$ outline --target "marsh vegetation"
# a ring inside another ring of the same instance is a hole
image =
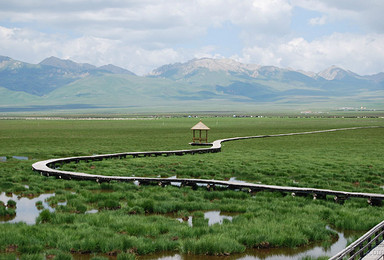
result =
[[[307,197],[292,197],[285,194],[265,192],[248,193],[218,188],[211,191],[201,188],[194,190],[189,187],[160,186],[138,186],[132,183],[113,182],[100,184],[88,181],[71,181],[41,176],[31,170],[31,163],[44,159],[83,155],[138,151],[188,149],[191,136],[189,128],[197,122],[193,119],[178,118],[173,119],[110,121],[88,121],[2,120],[0,127],[1,144],[0,155],[9,158],[0,163],[0,192],[16,194],[21,197],[32,197],[47,193],[55,194],[37,204],[40,212],[33,225],[22,223],[2,223],[0,234],[0,254],[9,257],[20,256],[26,259],[39,259],[43,256],[53,255],[58,259],[70,259],[76,253],[105,256],[114,256],[118,259],[127,259],[158,252],[173,252],[195,255],[226,255],[240,253],[252,248],[292,248],[319,243],[327,248],[338,234],[331,229],[368,230],[383,219],[384,208],[369,206],[364,199],[349,199],[342,205],[333,202],[332,198],[317,201]],[[63,165],[61,169],[108,175],[166,177],[172,176],[225,180],[235,177],[239,180],[256,183],[382,193],[384,184],[384,164],[382,157],[384,150],[384,128],[375,128],[310,135],[248,140],[224,143],[221,153],[213,154],[142,158],[113,159],[104,161]],[[206,118],[203,122],[211,128],[210,140],[229,137],[296,132],[356,126],[377,125],[384,126],[384,119],[260,118]],[[232,220],[226,219],[211,226],[203,214],[208,211],[231,212]],[[177,219],[192,216],[193,225]],[[12,158],[15,154],[29,158],[25,161]]]

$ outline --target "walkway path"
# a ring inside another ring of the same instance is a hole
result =
[[[367,255],[362,258],[362,260],[384,260],[384,241],[382,242],[368,253]]]
[[[119,181],[130,182],[136,181],[142,184],[155,183],[161,186],[173,183],[178,183],[182,186],[191,186],[204,185],[209,189],[215,186],[222,186],[231,189],[244,189],[250,192],[265,190],[270,191],[277,191],[291,193],[294,195],[311,195],[315,198],[324,198],[328,195],[334,196],[335,201],[343,201],[351,197],[367,198],[368,202],[374,205],[380,205],[384,199],[384,194],[367,193],[340,191],[324,189],[306,188],[256,184],[243,182],[211,180],[206,179],[172,178],[165,179],[161,178],[137,177],[112,176],[96,175],[87,173],[63,171],[56,168],[66,163],[84,161],[98,161],[111,158],[143,157],[179,155],[191,154],[214,153],[221,151],[221,143],[231,141],[247,139],[276,137],[311,134],[361,129],[378,128],[381,126],[370,126],[366,127],[357,127],[333,129],[307,132],[267,135],[241,137],[237,137],[217,140],[213,142],[211,147],[187,150],[157,151],[137,152],[133,152],[110,154],[87,156],[53,159],[37,162],[32,165],[32,169],[45,176],[56,176],[57,178],[83,180],[93,180],[99,182]]]

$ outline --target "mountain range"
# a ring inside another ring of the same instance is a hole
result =
[[[0,55],[0,112],[39,111],[72,111],[76,109],[97,111],[110,110],[121,110],[135,112],[237,111],[289,109],[311,109],[315,108],[332,109],[339,107],[363,106],[379,109],[384,109],[384,73],[362,76],[350,71],[333,66],[318,73],[251,64],[245,64],[229,59],[213,59],[205,58],[161,66],[145,76],[139,76],[130,71],[111,64],[99,67],[85,63],[78,63],[53,57],[45,59],[38,64],[31,64]]]

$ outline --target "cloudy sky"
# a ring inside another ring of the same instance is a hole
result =
[[[0,0],[0,55],[32,63],[37,63],[50,56],[98,65],[112,64],[120,66],[142,75],[161,65],[205,57],[218,58],[230,58],[246,63],[276,66],[318,72],[333,65],[365,75],[384,71],[384,0],[107,0],[57,0],[53,1],[39,0]]]

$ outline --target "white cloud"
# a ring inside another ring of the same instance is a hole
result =
[[[227,42],[222,42],[222,46],[217,46],[217,41],[210,42],[208,32],[227,24],[234,25],[239,32],[237,36],[244,51],[228,54],[242,61],[264,65],[272,65],[317,71],[334,64],[362,73],[372,73],[384,70],[383,38],[384,28],[381,17],[384,10],[384,1],[380,0],[337,0],[164,0],[93,0],[58,0],[54,1],[36,0],[10,1],[0,0],[0,55],[6,55],[16,59],[36,63],[51,55],[99,65],[111,63],[128,69],[140,74],[146,73],[160,65],[175,62],[181,62],[197,57],[223,57],[218,49],[231,49]],[[308,30],[314,30],[330,22],[346,21],[364,27],[368,34],[329,34],[310,41],[299,35],[292,36],[291,22],[294,8],[298,7],[319,12],[318,16],[308,20]]]
[[[372,74],[383,70],[384,66],[384,35],[376,34],[361,35],[336,33],[327,37],[309,42],[302,38],[295,38],[288,42],[279,43],[266,48],[262,48],[255,46],[244,50],[243,61],[254,63],[260,62],[263,64],[269,64],[282,67],[287,67],[318,72],[332,65],[336,65],[353,71],[362,74]]]
[[[136,45],[126,45],[123,41],[89,36],[84,36],[76,38],[67,38],[54,35],[50,35],[34,31],[24,29],[16,28],[11,29],[0,26],[0,48],[2,51],[1,55],[6,55],[19,60],[33,63],[37,63],[50,56],[54,56],[66,59],[70,59],[77,62],[90,63],[99,66],[112,63],[112,64],[126,68],[138,74],[144,74],[159,66],[169,62],[175,62],[184,61],[195,57],[193,52],[189,52],[177,51],[172,48],[146,49]],[[195,50],[196,53],[201,53],[201,50]]]
[[[0,38],[1,48],[4,54],[20,59],[36,62],[50,55],[54,55],[64,58],[71,58],[81,62],[90,62],[100,65],[104,60],[133,70],[133,61],[138,63],[134,71],[147,69],[156,65],[172,62],[177,58],[184,60],[188,58],[205,56],[216,57],[220,56],[210,44],[201,46],[198,39],[205,38],[209,27],[218,27],[227,22],[237,25],[242,29],[243,40],[251,43],[272,35],[280,35],[286,33],[291,7],[285,0],[258,1],[250,0],[245,0],[240,3],[235,0],[173,0],[161,1],[157,0],[135,1],[88,1],[84,0],[76,1],[60,0],[47,2],[42,0],[26,0],[7,3],[0,1],[0,21],[7,21],[24,26],[14,29],[7,27],[16,36],[9,38]],[[185,49],[182,45],[196,45]]]
[[[172,42],[177,37],[181,39],[192,39],[203,36],[208,27],[219,26],[227,21],[247,28],[253,33],[264,33],[273,34],[287,29],[291,7],[285,0],[271,0],[267,1],[247,0],[240,1],[230,0],[198,0],[192,1],[188,0],[148,1],[98,1],[92,2],[86,1],[69,1],[59,0],[48,3],[41,1],[26,1],[20,2],[14,1],[8,4],[0,4],[0,16],[4,20],[21,23],[28,23],[38,27],[61,31],[69,30],[81,35],[85,34],[97,37],[108,37],[117,38],[124,37],[132,41],[147,40],[153,40],[156,35],[165,33],[165,37],[160,41],[164,43]],[[88,8],[85,7],[88,2]]]
[[[34,62],[38,59],[48,57],[44,54],[54,55],[56,44],[61,42],[63,40],[57,35],[52,35],[48,38],[45,34],[27,29],[13,28],[0,27],[0,48],[2,52],[2,55],[6,55],[11,57],[25,61]]]
[[[324,15],[320,17],[311,18],[309,21],[309,24],[312,25],[323,25],[327,23],[327,17]]]
[[[364,0],[352,0],[354,1],[346,0],[292,0],[292,4],[306,9],[324,13],[328,18],[328,20],[337,21],[349,21],[354,24],[360,26],[370,33],[384,33],[384,25],[382,17],[384,10],[384,1],[380,0],[372,0],[368,1]]]

